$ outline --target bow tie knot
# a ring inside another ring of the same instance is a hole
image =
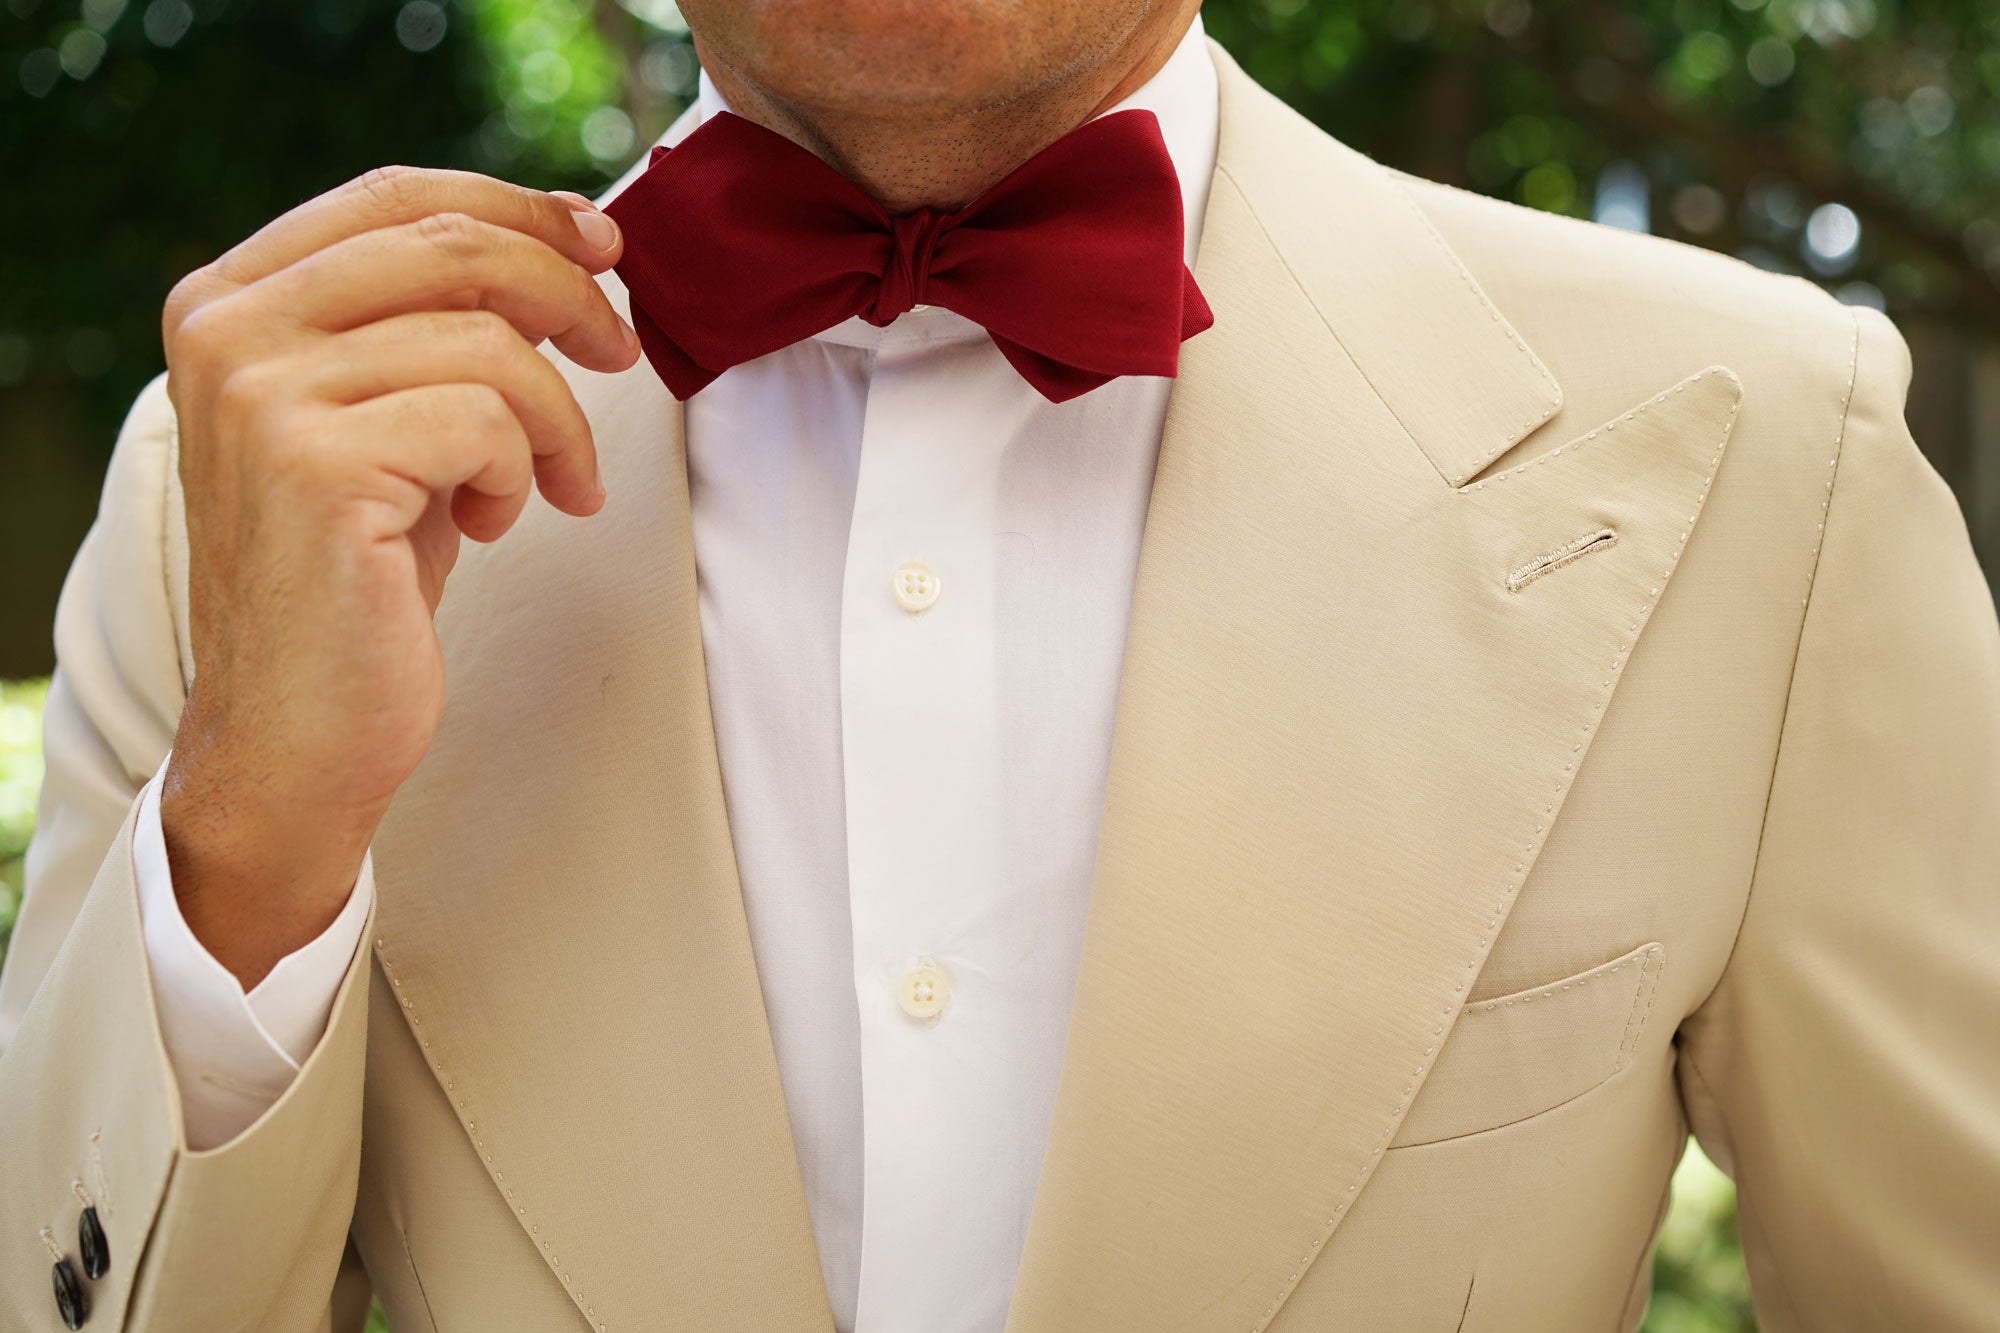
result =
[[[674,148],[656,150],[649,167],[606,207],[627,238],[617,271],[632,296],[632,319],[649,361],[676,397],[686,399],[732,366],[770,354],[857,315],[880,328],[919,304],[946,307],[986,329],[997,349],[1038,392],[1059,403],[1125,375],[1173,376],[1181,342],[1212,325],[1213,317],[1184,262],[1182,200],[1172,161],[1151,112],[1132,110],[1099,117],[1057,140],[963,209],[889,216],[866,193],[791,140],[730,113],[716,114]]]
[[[932,256],[941,234],[946,230],[951,215],[923,208],[891,219],[891,254],[882,274],[872,309],[863,316],[872,324],[885,327],[900,315],[927,302]]]

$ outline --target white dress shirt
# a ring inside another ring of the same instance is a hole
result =
[[[686,403],[687,453],[702,635],[727,807],[752,941],[835,1325],[844,1333],[998,1333],[1003,1328],[1051,1120],[1087,908],[1134,573],[1171,381],[1128,377],[1058,406],[1025,384],[978,326],[944,309],[918,307],[881,330],[857,318],[727,373]],[[180,920],[160,832],[156,780],[143,796],[134,849],[142,915],[164,1030],[194,1147],[226,1143],[274,1102],[320,1035],[374,893],[367,864],[340,919],[246,995]],[[1216,154],[1216,80],[1198,18],[1162,71],[1117,107],[1153,110],[1181,181],[1191,266]],[[699,115],[725,109],[704,73]]]

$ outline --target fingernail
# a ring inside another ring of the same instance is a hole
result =
[[[635,351],[641,348],[640,340],[635,330],[630,324],[620,319],[620,325],[625,343],[628,351]]]
[[[586,243],[601,251],[608,251],[615,247],[619,238],[619,230],[615,221],[603,213],[594,210],[572,209],[572,215],[578,230]]]

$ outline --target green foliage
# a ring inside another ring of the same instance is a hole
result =
[[[0,179],[29,183],[0,214],[0,421],[54,398],[80,405],[79,447],[105,450],[123,407],[161,364],[157,314],[172,283],[295,204],[377,165],[399,162],[487,171],[546,188],[596,189],[629,159],[692,88],[692,54],[649,56],[645,36],[685,49],[685,29],[669,33],[582,0],[0,0]]]
[[[483,73],[476,47],[449,39],[427,53],[408,50],[395,37],[396,0],[327,0],[299,4],[92,0],[87,4],[10,0],[0,20],[0,171],[38,203],[0,210],[0,383],[29,391],[90,390],[93,447],[105,449],[118,412],[159,366],[158,317],[164,294],[178,276],[216,256],[275,214],[369,165],[401,160],[444,164],[462,156],[461,142],[477,125]]]
[[[1410,171],[1567,213],[1615,215],[1641,208],[1652,229],[1812,276],[1900,313],[1927,311],[1991,333],[2000,326],[2000,8],[1980,0],[1207,0],[1204,22],[1257,78],[1348,142]],[[69,410],[76,447],[102,452],[126,402],[160,364],[156,314],[170,284],[296,202],[378,164],[399,161],[486,171],[547,188],[595,189],[624,167],[693,93],[697,65],[673,0],[0,0],[0,179],[31,183],[33,205],[0,210],[0,419]]]
[[[1733,1184],[1692,1142],[1673,1178],[1671,1205],[1656,1248],[1653,1298],[1642,1333],[1753,1333],[1755,1327],[1737,1227],[1736,1194]]]
[[[1257,79],[1347,142],[1412,172],[1576,216],[1613,215],[1680,238],[1819,279],[1853,299],[1938,316],[1993,335],[2000,322],[2000,8],[1979,0],[1207,0],[1204,22]]]
[[[34,826],[37,798],[43,775],[41,751],[41,711],[46,692],[46,682],[0,683],[0,961],[4,956],[19,906],[22,887],[22,859]]]
[[[485,54],[490,98],[497,108],[482,128],[478,149],[498,167],[526,166],[530,171],[558,171],[586,181],[637,151],[637,135],[630,117],[620,106],[624,77],[623,61],[594,25],[590,0],[488,0],[476,10],[477,29]]]

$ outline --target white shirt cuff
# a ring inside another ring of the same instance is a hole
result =
[[[365,857],[350,897],[332,924],[318,937],[284,958],[246,995],[237,979],[200,944],[184,920],[173,885],[159,811],[159,790],[166,764],[141,793],[131,849],[142,927],[164,1041],[179,1087],[188,1144],[197,1151],[222,1145],[246,1129],[284,1093],[323,1034],[336,994],[360,941],[373,898],[372,857]]]

